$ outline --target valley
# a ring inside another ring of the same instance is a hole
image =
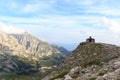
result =
[[[36,38],[30,34],[26,32],[22,34],[10,34],[2,33],[1,31],[0,36],[1,40],[0,41],[0,65],[1,63],[0,68],[1,79],[11,80],[9,79],[16,80],[22,80],[27,79],[32,80],[32,78],[35,78],[40,79],[47,74],[54,70],[61,62],[64,57],[65,59],[66,54],[68,54],[68,52],[70,52],[63,48],[61,48],[65,50],[59,51],[56,47],[58,46],[55,46],[51,45],[46,42],[44,42]],[[64,53],[61,52],[63,51]]]

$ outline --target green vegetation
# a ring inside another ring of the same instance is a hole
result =
[[[0,61],[1,65],[0,65],[2,68],[0,70],[2,72],[4,72],[4,76],[3,73],[0,77],[0,80],[3,80],[1,79],[6,80],[34,80],[31,78],[37,78],[35,79],[39,80],[48,74],[53,71],[54,67],[53,69],[53,65],[59,65],[59,64],[63,57],[61,54],[54,54],[56,53],[52,54],[54,55],[48,56],[41,58],[41,60],[37,62],[31,60],[31,62],[28,60],[24,58],[21,58],[16,56],[12,56],[8,54],[0,54]],[[41,65],[43,66],[47,66],[49,67],[50,65],[51,69],[47,69],[43,72],[40,72],[42,71],[38,69],[40,69]],[[4,68],[8,70],[9,72],[4,71]],[[44,61],[42,64],[41,61]],[[5,62],[8,61],[8,63]],[[8,67],[11,66],[10,68]],[[34,66],[33,64],[34,62]],[[47,63],[44,63],[45,62]]]
[[[19,75],[10,73],[6,73],[6,74],[0,76],[0,80],[40,80],[47,75],[52,71],[54,70],[48,70],[45,72],[38,72],[30,74]]]
[[[49,79],[51,80],[54,80],[58,78],[62,78],[69,72],[63,72],[53,78]]]
[[[64,57],[63,55],[54,53],[52,55],[48,56],[43,56],[43,58],[40,58],[40,61],[39,59],[41,66],[58,66],[61,62]]]
[[[80,75],[77,74],[73,74],[71,77],[74,79],[78,77]]]
[[[93,65],[100,65],[98,66],[102,65],[100,61],[95,60],[90,62],[87,63],[87,62],[82,65],[84,67],[90,66]]]
[[[102,65],[101,62],[107,62],[112,59],[116,58],[118,57],[114,54],[110,52],[114,51],[114,50],[117,51],[115,47],[114,46],[112,51],[111,51],[111,47],[110,49],[108,48],[110,51],[107,50],[107,47],[102,44],[98,43],[87,43],[89,44],[82,45],[77,52],[74,53],[80,54],[79,53],[82,55],[80,56],[84,58],[80,63],[80,64],[82,67],[86,67],[92,65],[96,65],[101,66]]]
[[[96,80],[96,78],[90,78],[92,79],[88,79],[91,80]]]
[[[42,75],[37,75],[37,76],[33,75],[18,75],[10,74],[6,74],[8,75],[4,75],[0,76],[0,80],[34,80],[34,78],[38,80],[42,79],[38,76],[41,76]]]

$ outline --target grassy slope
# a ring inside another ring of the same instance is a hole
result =
[[[54,77],[50,79],[53,80],[57,78],[61,78],[60,77],[62,78],[65,74],[66,73],[72,68],[76,67],[77,66],[81,66],[83,68],[90,66],[94,64],[100,66],[102,65],[102,62],[106,62],[110,61],[110,60],[118,57],[119,55],[120,57],[120,47],[119,47],[112,45],[100,43],[82,43],[72,52],[73,53],[69,55],[63,62],[59,67],[57,71],[56,70],[55,74],[52,74]]]

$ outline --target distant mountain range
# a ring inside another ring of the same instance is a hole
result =
[[[61,46],[53,45],[52,44],[53,48],[55,48],[60,51],[63,55],[67,56],[72,52],[70,51],[69,51],[63,47]]]
[[[22,34],[8,34],[1,32],[0,33],[0,74],[2,73],[7,74],[9,72],[11,75],[11,72],[17,74],[24,74],[31,73],[32,70],[32,73],[41,71],[39,72],[44,72],[48,70],[50,70],[59,65],[62,60],[62,59],[70,52],[65,49],[61,48],[61,49],[57,47],[51,45],[46,42],[42,41],[39,39],[30,34],[31,33],[26,32]]]

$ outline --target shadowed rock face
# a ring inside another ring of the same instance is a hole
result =
[[[2,48],[2,44],[0,44],[0,48]]]
[[[7,53],[10,53],[10,50],[8,46],[3,46],[5,45],[0,44],[0,50]]]
[[[26,44],[26,49],[28,50],[30,46],[30,41],[27,41]]]
[[[20,60],[18,56],[14,56],[10,54],[12,53],[2,50],[5,48],[1,49],[0,47],[0,71],[1,75],[3,73],[9,73],[7,72],[11,73],[10,72],[18,74],[19,73],[23,74],[20,72],[24,72],[23,73],[27,71],[28,70],[30,70],[35,67],[31,65],[24,62],[25,61]]]
[[[68,77],[71,80],[119,80],[120,78],[119,74],[120,74],[119,70],[120,70],[120,52],[120,47],[113,45],[101,43],[93,43],[83,42],[85,43],[80,43],[76,49],[68,56],[58,68],[58,69],[47,76],[42,80],[53,80],[57,79],[62,80],[66,80]]]

